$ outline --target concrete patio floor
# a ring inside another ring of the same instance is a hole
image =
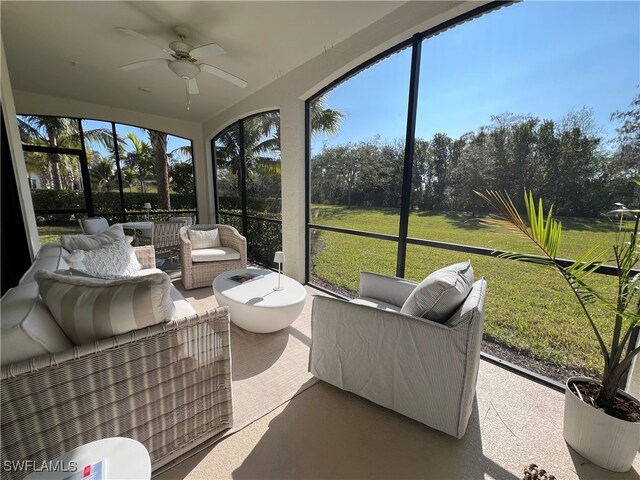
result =
[[[458,440],[323,382],[318,383],[246,428],[171,469],[158,478],[165,479],[279,479],[288,478],[331,479],[370,478],[487,479],[521,480],[525,465],[533,463],[555,475],[557,479],[639,479],[640,457],[636,457],[633,468],[627,473],[613,473],[593,465],[568,447],[562,437],[563,394],[528,380],[482,360],[474,410],[465,436]]]
[[[625,473],[613,473],[593,465],[571,449],[564,441],[562,434],[564,394],[537,383],[483,360],[481,362],[474,408],[465,437],[458,440],[375,404],[322,382],[314,385],[245,428],[166,471],[158,479],[290,479],[375,478],[477,479],[484,478],[514,480],[522,479],[525,465],[534,463],[560,479],[640,479],[640,456],[636,457],[632,470]],[[310,294],[323,294],[310,287],[306,287]],[[306,308],[302,315],[310,315],[310,309]]]

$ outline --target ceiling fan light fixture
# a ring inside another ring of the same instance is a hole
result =
[[[179,60],[175,60],[168,63],[169,68],[181,78],[189,80],[193,78],[201,72],[199,66],[187,60],[181,59]]]

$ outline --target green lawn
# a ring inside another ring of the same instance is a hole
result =
[[[547,268],[489,257],[411,245],[408,247],[406,277],[418,281],[434,270],[455,262],[471,259],[477,277],[484,275],[488,282],[487,316],[485,334],[499,342],[530,353],[538,359],[548,363],[566,365],[583,371],[598,372],[601,367],[598,345],[586,320],[566,283],[557,273]],[[397,243],[324,231],[320,232],[319,245],[313,258],[315,276],[331,284],[357,292],[360,270],[366,270],[395,275]],[[529,245],[526,241],[496,227],[488,227],[463,214],[413,213],[410,218],[409,235],[413,237],[493,248],[522,250]],[[376,209],[313,206],[319,212],[314,222],[325,225],[397,235],[399,217],[396,211]],[[611,223],[605,219],[579,219],[565,218],[563,222],[563,258],[574,258],[595,242],[611,243],[614,235]],[[604,288],[612,283],[613,277],[598,275],[597,280]],[[610,325],[610,318],[600,311],[599,325]]]
[[[60,235],[74,234],[78,234],[82,233],[78,224],[74,226],[38,226],[38,230],[40,242],[42,244],[57,242],[59,241]]]

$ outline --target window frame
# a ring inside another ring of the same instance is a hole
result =
[[[133,128],[146,129],[146,127],[119,122],[93,118],[58,115],[47,115],[35,113],[17,113],[17,116],[31,116],[61,118],[67,118],[78,122],[78,130],[80,137],[81,149],[73,149],[65,147],[52,147],[20,143],[24,152],[57,153],[65,153],[79,157],[84,187],[86,209],[75,210],[60,210],[34,209],[34,214],[77,213],[86,213],[88,218],[96,215],[93,199],[93,194],[89,174],[84,131],[82,121],[92,121],[110,124],[113,137],[117,141],[116,125]],[[117,145],[113,151],[116,168],[120,200],[120,212],[99,212],[98,215],[109,216],[120,216],[123,222],[127,222],[127,214],[145,215],[147,211],[135,211],[127,212],[125,204],[121,168],[121,162]],[[200,219],[197,201],[197,188],[195,170],[195,160],[193,156],[193,140],[163,131],[155,130],[161,133],[189,141],[192,153],[191,164],[193,175],[193,194],[194,198],[196,222]],[[160,214],[178,215],[192,212],[192,210],[166,210]]]
[[[318,91],[305,101],[305,270],[305,282],[317,289],[347,299],[343,296],[314,283],[311,279],[311,229],[397,242],[396,277],[404,278],[408,245],[417,245],[493,257],[506,252],[487,248],[417,238],[408,236],[415,139],[421,60],[421,49],[423,40],[486,14],[514,3],[513,1],[493,1],[447,21],[423,32],[418,33],[353,68]],[[335,227],[313,223],[311,219],[311,105],[317,99],[374,64],[407,47],[412,48],[412,55],[409,92],[407,102],[408,109],[405,142],[405,151],[401,197],[399,230],[397,235],[392,235]],[[564,391],[564,385],[556,381],[527,369],[482,352],[482,357],[486,360],[511,370],[530,379],[560,391]],[[602,265],[594,272],[607,275],[617,275],[617,270],[614,266]],[[638,344],[640,327],[636,327],[629,341],[629,347]],[[564,266],[570,266],[574,261],[562,259],[558,262]],[[625,384],[627,375],[623,380]]]
[[[247,213],[246,161],[244,135],[244,122],[253,118],[270,113],[277,113],[280,122],[280,109],[270,109],[241,118],[227,125],[211,138],[211,159],[213,170],[213,181],[215,213],[214,217],[215,223],[219,224],[221,215],[239,218],[242,225],[241,234],[248,239],[248,221],[261,221],[280,225],[280,233],[282,233],[282,220],[274,218],[254,215]],[[240,214],[228,211],[222,210],[220,206],[218,183],[218,168],[216,154],[216,140],[234,127],[238,127],[238,134],[240,165],[241,185],[240,192],[241,210]],[[260,263],[255,258],[251,260]],[[282,185],[282,176],[280,176],[280,181]],[[265,265],[269,267],[273,267],[273,265]]]

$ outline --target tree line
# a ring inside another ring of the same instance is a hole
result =
[[[429,139],[416,139],[413,159],[411,208],[419,210],[485,212],[487,208],[473,190],[491,189],[506,192],[514,199],[521,199],[524,188],[554,204],[558,214],[572,216],[593,216],[610,209],[614,202],[630,202],[634,193],[630,180],[640,171],[640,95],[636,95],[628,110],[613,112],[610,120],[619,122],[616,139],[608,142],[599,134],[590,111],[586,109],[566,115],[561,121],[505,114],[492,117],[492,123],[456,138],[438,132]],[[325,148],[311,159],[311,198],[313,203],[400,208],[404,157],[404,141],[382,142],[379,137],[359,142],[351,142]]]

